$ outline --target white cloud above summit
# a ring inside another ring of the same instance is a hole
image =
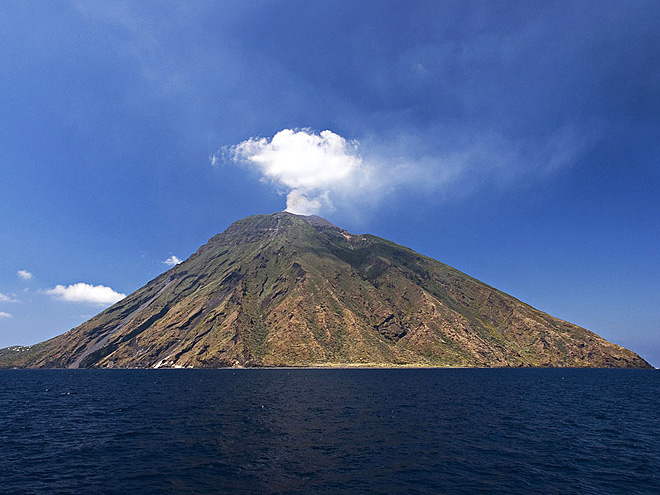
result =
[[[365,172],[362,158],[358,152],[358,142],[349,140],[329,130],[324,130],[317,134],[308,129],[295,130],[283,129],[270,138],[251,138],[224,150],[233,161],[247,165],[260,173],[263,179],[272,182],[288,191],[286,210],[292,213],[309,215],[318,213],[323,209],[334,209],[331,198],[335,193],[350,190]]]
[[[57,299],[68,302],[88,303],[102,305],[108,305],[113,304],[125,297],[125,294],[119,293],[109,287],[100,285],[94,286],[90,284],[82,283],[77,283],[68,286],[58,285],[51,289],[46,290],[45,293]]]

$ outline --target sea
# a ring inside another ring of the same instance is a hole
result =
[[[660,373],[656,370],[502,369],[255,369],[178,370],[0,370],[0,494],[538,494],[660,494]]]

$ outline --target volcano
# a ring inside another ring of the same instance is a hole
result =
[[[0,367],[59,368],[191,368],[310,366],[527,367],[651,368],[647,362],[631,351],[614,344],[585,329],[542,312],[451,267],[377,236],[352,234],[319,217],[282,213],[255,215],[236,222],[205,244],[192,256],[81,325],[57,337],[29,347],[13,347],[0,350]]]

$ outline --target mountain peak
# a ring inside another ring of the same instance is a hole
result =
[[[226,230],[210,239],[209,244],[239,245],[252,243],[260,239],[271,239],[293,228],[298,228],[306,226],[311,226],[318,230],[334,230],[338,232],[347,232],[324,219],[315,215],[305,216],[282,211],[274,213],[253,215],[232,223]]]
[[[253,215],[243,220],[254,220],[258,221],[263,217],[272,217],[278,219],[293,219],[295,221],[301,220],[313,226],[317,227],[330,228],[339,230],[343,230],[327,220],[317,215],[305,215],[297,214],[286,211],[281,211],[270,214],[260,215]]]
[[[327,220],[319,216],[315,215],[310,215],[306,216],[302,215],[295,215],[298,216],[311,225],[317,227],[331,228],[339,230],[343,230]],[[282,213],[287,213],[286,211]],[[288,213],[290,215],[294,214]]]

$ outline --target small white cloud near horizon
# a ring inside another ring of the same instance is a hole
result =
[[[172,267],[182,263],[183,261],[176,256],[172,254],[169,258],[162,262],[162,263],[168,265],[166,266]]]
[[[59,300],[70,302],[90,303],[100,305],[108,305],[113,304],[126,297],[126,295],[115,291],[112,288],[100,285],[94,286],[90,284],[82,283],[78,283],[67,286],[58,285],[43,292]]]
[[[14,303],[19,302],[18,300],[11,297],[2,293],[0,293],[0,302]]]
[[[11,313],[4,312],[0,312],[0,318],[13,318],[13,315],[9,314]]]
[[[22,279],[25,280],[30,280],[33,278],[33,274],[30,272],[26,270],[21,270],[17,271],[17,276]]]
[[[245,164],[259,172],[264,180],[268,180],[288,190],[286,212],[305,215],[317,214],[323,209],[333,211],[334,207],[329,197],[334,193],[341,193],[352,189],[360,180],[360,175],[365,173],[366,169],[358,152],[358,142],[348,140],[328,129],[317,134],[308,129],[297,130],[283,129],[270,138],[251,138],[236,145],[223,149],[223,154],[235,162]],[[216,163],[218,158],[213,156],[212,163]]]

